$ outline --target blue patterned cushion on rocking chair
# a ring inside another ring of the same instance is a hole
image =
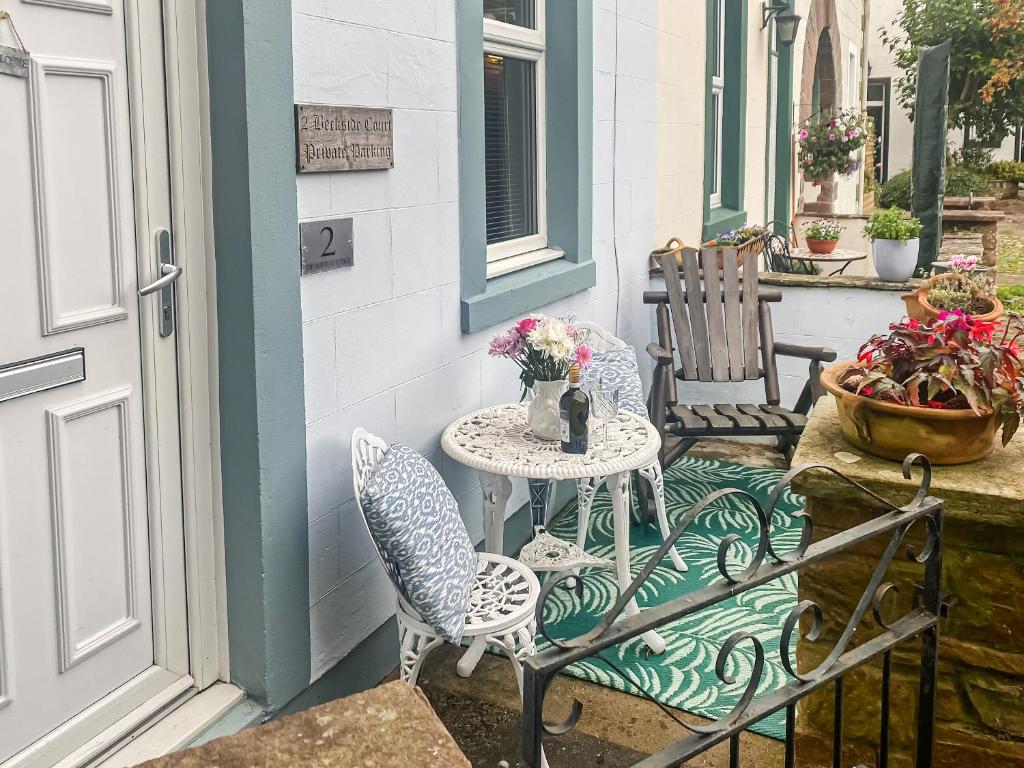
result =
[[[649,418],[635,351],[630,347],[626,347],[594,352],[590,366],[582,378],[582,386],[586,388],[597,387],[599,379],[604,390],[619,390],[619,405],[621,410],[632,413],[645,419]]]
[[[430,462],[406,446],[393,445],[381,459],[368,478],[361,496],[361,501],[368,526],[378,545],[395,565],[404,597],[423,619],[449,641],[459,643],[464,631],[466,610],[476,578],[478,558],[460,515],[456,500]]]

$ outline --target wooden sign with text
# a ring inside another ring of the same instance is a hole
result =
[[[310,104],[296,104],[297,168],[299,173],[383,169],[394,168],[392,109]]]

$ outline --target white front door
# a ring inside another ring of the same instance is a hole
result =
[[[158,277],[158,232],[171,229],[159,3],[143,0],[1,0],[31,57],[28,79],[0,73],[0,768],[82,764],[190,689],[184,579],[175,335],[161,335],[160,293],[140,298],[137,290]],[[0,45],[18,45],[4,21],[0,21]]]

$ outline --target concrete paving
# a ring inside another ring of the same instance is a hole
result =
[[[551,768],[582,768],[592,766],[628,766],[690,734],[667,716],[654,704],[641,698],[562,675],[549,689],[545,718],[550,722],[559,722],[568,715],[570,703],[575,697],[584,705],[578,726],[563,737],[546,737],[546,751]],[[419,683],[437,713],[475,768],[510,768],[520,766],[521,743],[519,695],[511,664],[504,658],[486,653],[470,679],[459,678],[455,671],[459,650],[447,644],[429,657]],[[756,768],[783,765],[783,743],[748,733],[741,738],[742,765]],[[729,765],[728,747],[722,744],[687,765],[709,768],[724,768]],[[684,721],[698,723],[707,721],[679,712]]]

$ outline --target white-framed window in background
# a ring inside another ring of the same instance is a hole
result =
[[[482,0],[484,12],[483,44],[487,277],[494,277],[560,257],[562,252],[548,247],[546,201],[545,70],[544,0]]]
[[[850,42],[848,52],[848,60],[847,91],[846,100],[848,109],[859,110],[861,105],[860,98],[860,74],[858,50],[855,44]]]
[[[709,43],[712,47],[711,108],[711,120],[714,127],[712,153],[713,158],[710,191],[710,208],[717,208],[722,206],[722,177],[723,159],[722,146],[725,85],[725,33],[724,0],[713,0],[711,5],[712,21],[712,35]]]

